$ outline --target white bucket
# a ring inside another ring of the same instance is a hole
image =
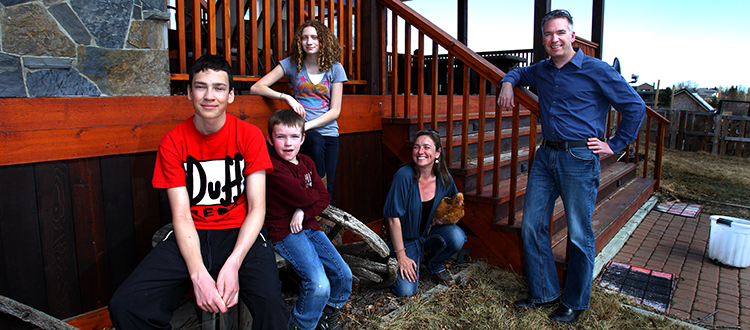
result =
[[[750,266],[750,221],[743,219],[733,217],[717,215],[710,215],[711,222],[708,253],[709,258],[724,264],[736,267],[743,268]]]

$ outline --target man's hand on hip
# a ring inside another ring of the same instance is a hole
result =
[[[598,139],[599,138],[589,138],[587,144],[589,149],[593,151],[594,154],[610,155],[614,153],[613,152],[607,143]]]

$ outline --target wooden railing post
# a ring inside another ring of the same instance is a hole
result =
[[[647,177],[648,160],[650,145],[651,118],[647,116],[647,121],[644,146],[645,146],[644,154],[643,171],[643,177]],[[636,147],[636,153],[635,164],[639,163],[639,150],[637,145]]]
[[[424,33],[419,32],[418,37],[418,47],[417,70],[417,106],[418,130],[424,129],[424,71]],[[435,125],[431,128],[436,130]]]
[[[202,27],[202,18],[201,1],[193,1],[192,11],[193,45],[193,61],[197,60],[202,54],[203,56],[202,49],[201,41]],[[181,26],[177,28],[185,28]],[[188,73],[185,70],[184,73]]]
[[[511,146],[510,177],[508,211],[508,225],[511,226],[515,223],[515,214],[516,212],[515,207],[518,188],[517,179],[517,174],[518,172],[517,167],[519,156],[518,154],[519,150],[519,137],[520,115],[520,104],[518,102],[512,111]],[[532,148],[531,144],[528,148]]]
[[[410,112],[411,108],[410,98],[411,94],[411,64],[412,60],[411,49],[411,25],[407,22],[405,22],[404,33],[404,84],[403,88],[404,96],[404,118],[409,118],[411,114]]]
[[[495,112],[494,121],[495,119],[494,131],[496,135],[494,141],[493,160],[499,160],[502,152],[501,148],[502,148],[501,142],[502,140],[502,111],[501,107],[497,103],[497,98],[500,94],[498,92],[494,100],[495,102],[494,106]],[[493,166],[492,197],[499,197],[500,193],[499,189],[500,187],[500,161],[494,161]]]
[[[660,121],[658,126],[659,134],[658,132],[659,139],[657,140],[656,151],[654,169],[654,177],[656,181],[655,187],[655,191],[659,191],[660,187],[663,161],[664,148],[665,140],[664,142],[665,132],[665,124]]]
[[[398,88],[398,23],[398,16],[394,11],[392,14],[392,41],[391,45],[392,51],[391,74],[391,99],[392,117],[396,117],[397,102]]]
[[[237,9],[235,15],[237,19],[237,63],[236,65],[239,75],[247,75],[246,60],[245,33],[245,22],[244,18],[245,8],[245,0],[237,0]]]
[[[439,93],[438,88],[438,47],[437,43],[433,42],[432,53],[431,80],[431,91],[432,95],[431,104],[431,127],[436,130],[438,130],[438,120],[437,116],[438,106],[438,97]],[[447,139],[451,137],[446,136]]]
[[[176,5],[177,5],[176,12],[176,21],[178,30],[178,58],[179,68],[180,72],[187,72],[187,62],[186,39],[186,33],[185,29],[186,25],[185,18],[185,9],[184,0],[177,0]]]
[[[462,96],[463,100],[462,109],[462,127],[461,150],[461,167],[465,169],[468,165],[468,145],[469,113],[470,95],[469,86],[470,88],[469,79],[469,73],[470,75],[469,67],[466,63],[462,63],[463,69],[463,89]]]
[[[484,180],[484,164],[485,152],[484,148],[485,138],[485,118],[486,108],[485,110],[486,102],[486,80],[480,76],[479,81],[479,101],[478,128],[477,132],[478,136],[477,148],[476,183],[476,194],[480,196],[483,192]],[[495,162],[500,161],[497,158]],[[500,137],[495,138],[499,139]]]
[[[454,77],[455,73],[454,66],[454,57],[450,54],[447,55],[447,94],[446,101],[447,105],[446,114],[446,147],[447,153],[446,160],[450,166],[452,163],[452,148],[454,115],[453,111],[454,105]]]

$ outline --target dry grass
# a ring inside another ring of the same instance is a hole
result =
[[[693,202],[704,205],[703,213],[714,214],[719,214],[749,219],[750,215],[750,159],[746,158],[720,156],[703,152],[689,152],[667,149],[663,158],[662,183],[662,199],[666,201],[678,201]],[[650,157],[655,153],[651,150]]]
[[[521,276],[478,261],[464,266],[468,278],[465,284],[452,287],[430,297],[420,295],[410,298],[395,298],[389,293],[382,294],[400,306],[395,317],[385,317],[394,309],[388,308],[373,308],[365,318],[357,320],[350,318],[345,324],[345,329],[411,329],[415,330],[430,329],[687,329],[664,319],[645,317],[620,306],[626,300],[618,295],[608,294],[595,287],[592,293],[591,309],[583,313],[578,322],[571,326],[551,321],[547,315],[553,311],[552,307],[536,311],[519,310],[512,306],[512,302],[527,296],[525,281]]]

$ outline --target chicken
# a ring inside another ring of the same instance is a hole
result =
[[[445,196],[438,205],[432,221],[432,225],[447,224],[456,224],[464,215],[464,195],[459,191],[455,196],[451,197]]]

